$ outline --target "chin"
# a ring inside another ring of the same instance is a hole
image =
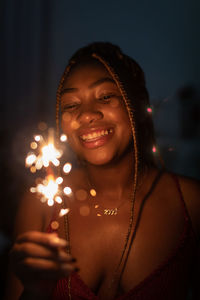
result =
[[[114,160],[115,162],[114,156],[110,154],[112,153],[107,153],[103,150],[104,149],[100,150],[96,153],[91,154],[81,158],[84,160],[87,165],[87,163],[96,166],[103,166],[111,164]]]

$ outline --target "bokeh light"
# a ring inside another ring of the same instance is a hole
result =
[[[70,195],[72,194],[72,191],[70,187],[65,187],[64,190],[63,190],[65,194],[69,196]]]
[[[60,141],[63,142],[67,141],[67,136],[64,134],[63,133],[60,137]]]
[[[66,163],[63,167],[64,174],[65,173],[69,173],[70,172],[72,167],[71,163]]]
[[[80,201],[83,201],[87,199],[87,192],[83,189],[79,189],[81,190],[77,190],[75,193],[76,199]]]

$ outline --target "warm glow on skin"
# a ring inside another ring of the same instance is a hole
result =
[[[62,128],[64,133],[68,136],[68,140],[72,148],[80,158],[96,165],[101,165],[109,163],[122,155],[129,147],[132,140],[132,135],[128,115],[118,87],[105,68],[102,65],[96,64],[77,67],[72,71],[64,85],[61,101],[62,119]],[[66,113],[68,117],[66,122]],[[102,135],[98,138],[95,136]],[[94,138],[91,134],[95,134]],[[81,139],[83,135],[84,141]]]

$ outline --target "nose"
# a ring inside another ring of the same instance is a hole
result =
[[[79,115],[78,114],[78,119],[80,123],[84,124],[90,124],[94,122],[102,119],[103,117],[103,113],[95,108],[96,107],[86,106],[82,108]]]

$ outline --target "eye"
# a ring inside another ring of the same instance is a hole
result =
[[[63,104],[62,108],[61,106],[61,111],[62,113],[66,111],[72,111],[76,110],[79,106],[79,103],[77,103],[73,102],[75,103]]]
[[[106,94],[101,96],[97,99],[100,101],[105,103],[109,103],[111,99],[112,98],[116,95],[113,94]]]

